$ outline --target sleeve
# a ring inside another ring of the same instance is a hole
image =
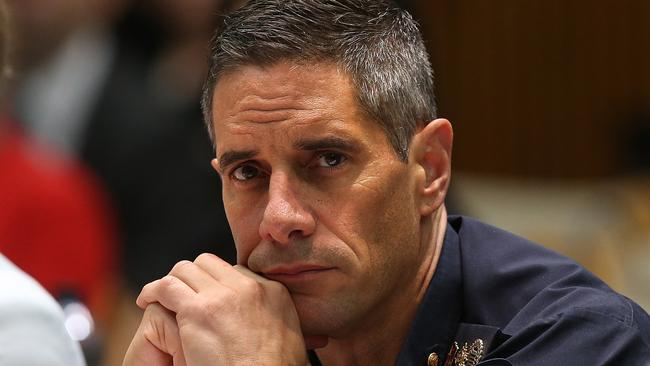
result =
[[[611,365],[644,366],[650,365],[650,346],[645,342],[642,330],[638,329],[632,319],[625,321],[591,309],[577,308],[558,315],[534,322],[519,331],[487,355],[485,363],[479,365],[505,365],[509,363],[487,363],[491,359],[499,359],[506,360],[512,365],[542,366],[555,365]]]
[[[9,266],[0,256],[0,365],[7,366],[86,366],[81,350],[80,345],[69,336],[65,327],[63,311],[52,297],[41,287],[37,283],[14,267],[6,268],[1,265]]]
[[[31,306],[24,307],[18,311],[2,311],[3,315],[0,321],[0,364],[7,366],[22,366],[26,365],[41,366],[67,366],[71,365],[80,366],[85,365],[79,345],[68,336],[63,325],[63,319],[57,314]]]

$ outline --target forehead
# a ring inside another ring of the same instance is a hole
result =
[[[239,67],[222,75],[214,89],[212,105],[212,121],[217,145],[223,143],[224,135],[229,135],[233,132],[290,123],[292,127],[326,121],[337,122],[366,119],[358,105],[355,89],[348,75],[333,63],[310,63],[282,62],[269,66],[255,66],[251,65]]]
[[[213,93],[213,113],[217,114],[224,109],[230,107],[235,103],[239,103],[239,109],[247,107],[245,102],[250,100],[277,99],[281,97],[288,101],[295,101],[301,98],[309,98],[331,96],[343,93],[342,97],[352,93],[353,86],[347,74],[339,67],[331,63],[310,63],[295,61],[284,61],[269,65],[245,65],[228,70],[220,76]]]

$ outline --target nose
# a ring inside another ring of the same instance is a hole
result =
[[[268,191],[268,202],[264,211],[262,221],[259,228],[259,233],[262,239],[285,245],[290,243],[292,239],[307,237],[313,234],[316,225],[315,218],[303,201],[295,186],[295,181],[293,186],[290,177],[285,174],[279,173],[271,174]]]

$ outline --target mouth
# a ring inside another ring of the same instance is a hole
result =
[[[263,272],[264,277],[273,280],[287,284],[290,283],[314,280],[321,276],[332,272],[335,268],[326,266],[299,264],[301,265],[296,265],[276,267]]]

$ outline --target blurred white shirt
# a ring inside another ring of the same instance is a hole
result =
[[[0,366],[85,366],[83,355],[79,344],[70,337],[64,324],[64,314],[58,303],[32,278],[22,271],[2,255],[0,255]]]

